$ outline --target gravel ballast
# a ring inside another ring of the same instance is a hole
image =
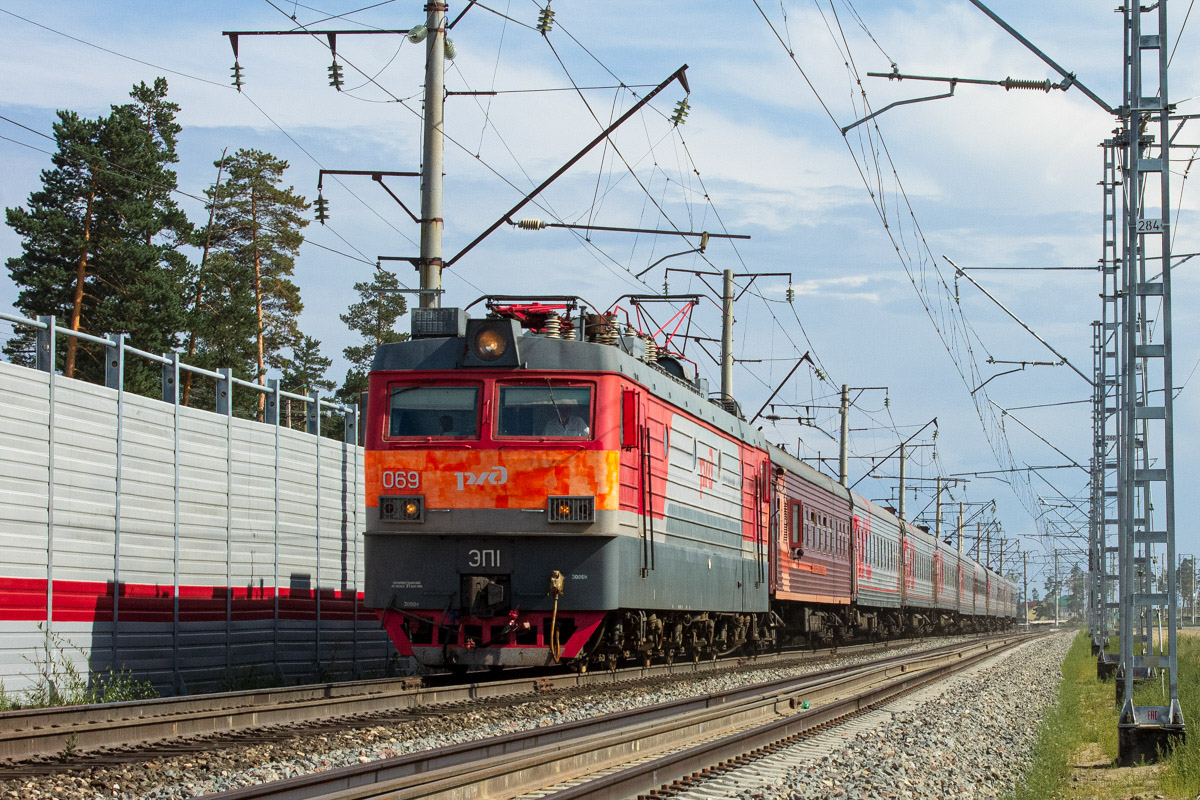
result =
[[[896,798],[997,798],[1014,789],[1029,764],[1044,711],[1056,701],[1062,663],[1075,635],[1063,633],[1025,645],[959,678],[943,692],[927,690],[927,697],[910,709],[897,712],[888,722],[844,740],[841,748],[818,760],[792,767],[780,785],[745,791],[741,797],[759,800],[815,800],[819,798],[891,799]]]
[[[508,705],[447,711],[444,715],[336,732],[297,732],[296,737],[232,747],[216,739],[209,750],[147,761],[96,767],[33,779],[11,780],[0,783],[0,799],[39,800],[178,800],[289,777],[373,761],[384,758],[593,717],[617,711],[718,692],[745,685],[829,668],[831,661],[823,660],[807,664],[682,676],[645,685],[594,686],[583,692],[538,698],[515,698]],[[887,656],[939,647],[955,639],[941,639],[889,648]],[[836,663],[847,666],[876,659],[884,654],[874,653],[837,658]],[[1011,726],[1016,722],[997,708],[996,728]],[[789,795],[796,797],[831,797],[828,785],[819,792]],[[837,762],[829,761],[829,774],[836,774]],[[1006,700],[1002,708],[1021,709],[1021,703],[1010,706]],[[797,791],[802,791],[798,776]]]

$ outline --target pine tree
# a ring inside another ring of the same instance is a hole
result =
[[[234,377],[250,382],[257,377],[256,354],[257,323],[252,273],[247,265],[240,263],[229,253],[216,253],[206,260],[203,273],[204,287],[199,303],[189,313],[190,335],[195,335],[195,347],[187,362],[211,370],[229,367]],[[192,379],[190,372],[184,379],[184,403],[195,407],[212,408],[215,403],[215,384],[203,378]],[[235,409],[244,417],[258,412],[259,404],[257,397],[243,403],[245,392],[235,393]]]
[[[22,255],[8,259],[6,264],[13,282],[20,287],[16,306],[27,316],[52,314],[67,322],[73,330],[81,330],[85,302],[89,297],[90,262],[94,251],[95,209],[104,160],[100,139],[101,120],[88,120],[71,111],[59,110],[53,132],[57,148],[52,158],[53,168],[41,173],[42,188],[30,194],[26,207],[6,208],[6,222],[22,239]],[[25,350],[30,344],[25,337],[13,341],[5,350],[16,360],[27,364],[32,360]],[[65,375],[74,378],[77,340],[70,336],[67,342]]]
[[[333,362],[320,354],[320,342],[313,337],[301,335],[300,340],[292,349],[292,358],[284,360],[280,386],[285,390],[306,395],[315,390],[327,392],[334,388],[335,383],[324,376]]]
[[[138,348],[162,353],[176,346],[183,323],[180,290],[190,267],[179,249],[188,239],[191,225],[172,199],[177,177],[167,166],[177,160],[175,148],[177,105],[166,101],[167,83],[160,77],[151,88],[139,83],[131,93],[132,103],[112,107],[110,115],[89,121],[70,111],[60,111],[54,131],[57,146],[52,169],[42,171],[42,190],[31,193],[26,208],[6,209],[7,223],[23,238],[22,255],[7,261],[11,277],[21,288],[17,304],[26,315],[54,314],[71,329],[96,334],[123,332]],[[62,360],[64,375],[97,379],[104,374],[100,347],[82,345],[73,337],[68,337]],[[135,360],[126,366],[127,387],[148,393],[157,392],[157,370]]]
[[[351,304],[340,318],[351,330],[359,335],[362,344],[345,347],[342,354],[352,363],[338,395],[343,403],[358,403],[360,392],[367,390],[367,378],[375,352],[381,344],[408,340],[409,336],[396,330],[396,322],[407,312],[405,297],[398,291],[401,287],[396,276],[377,265],[371,281],[354,283],[354,289],[359,295],[359,301]]]
[[[166,352],[178,348],[186,320],[182,293],[190,278],[191,266],[180,248],[190,242],[193,228],[172,197],[178,180],[170,165],[178,161],[176,142],[180,127],[175,121],[179,106],[166,100],[168,82],[160,76],[152,87],[139,82],[129,94],[133,102],[113,107],[109,122],[114,135],[114,154],[120,153],[119,163],[130,180],[115,212],[123,221],[123,235],[108,247],[101,279],[107,284],[108,296],[98,309],[98,318],[110,331],[123,331],[137,348],[154,352]],[[126,365],[126,387],[149,394],[157,394],[161,374],[157,366],[134,361]]]
[[[331,391],[336,384],[324,377],[333,360],[321,355],[319,341],[312,337],[301,335],[299,342],[292,347],[292,358],[284,360],[280,385],[283,390],[306,396],[315,390],[324,393]],[[285,407],[286,413],[285,417],[288,427],[294,427],[290,401]]]
[[[255,378],[264,386],[267,368],[282,368],[285,350],[299,343],[298,317],[303,307],[298,286],[292,281],[296,256],[303,239],[300,230],[309,223],[301,214],[310,206],[303,197],[295,194],[292,187],[280,187],[288,163],[262,151],[241,149],[233,155],[222,158],[215,164],[229,176],[209,193],[215,206],[210,259],[217,254],[226,255],[241,267],[250,281],[255,321],[254,358]]]
[[[219,264],[210,265],[210,253],[213,243],[215,215],[228,148],[225,148],[216,163],[217,171],[215,183],[206,191],[208,218],[207,224],[195,234],[195,243],[201,250],[201,256],[189,292],[190,304],[187,311],[187,340],[184,356],[186,363],[196,364],[197,352],[203,345],[201,337],[204,330],[214,326],[215,320],[209,319],[215,312],[212,297],[208,294],[214,290],[207,282],[211,280],[219,282],[218,290],[226,287],[219,274],[211,278],[209,272],[218,271]],[[195,375],[188,371],[183,377],[182,404],[190,405]],[[246,316],[246,325],[253,325],[252,316]]]

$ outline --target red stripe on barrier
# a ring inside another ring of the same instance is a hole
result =
[[[241,621],[274,619],[277,594],[280,620],[316,621],[318,600],[312,590],[265,586],[180,586],[177,601],[173,586],[158,584],[140,584],[55,580],[54,585],[53,620],[65,622],[111,622],[116,605],[121,622],[170,623],[175,619],[175,603],[179,604],[179,620],[187,622],[222,621],[228,617]],[[47,583],[44,579],[0,578],[0,621],[21,621],[42,622],[46,621]],[[319,593],[320,619],[331,621],[352,621],[374,617],[374,611],[365,607],[363,593],[350,590],[323,589]]]

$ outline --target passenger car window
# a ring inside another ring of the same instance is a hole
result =
[[[397,437],[474,438],[478,436],[478,387],[428,386],[401,386],[391,388],[388,436]]]
[[[546,385],[542,386],[500,386],[497,431],[499,436],[512,437],[538,437],[592,439],[591,387]]]

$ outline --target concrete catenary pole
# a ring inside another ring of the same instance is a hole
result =
[[[733,328],[733,272],[730,268],[723,271],[722,314],[721,386],[721,401],[729,401],[733,399],[732,388],[733,356],[732,344]]]
[[[943,487],[942,478],[939,474],[936,479],[936,493],[935,516],[935,536],[940,542],[942,531],[942,491]]]
[[[1059,622],[1059,596],[1060,592],[1059,588],[1058,565],[1058,549],[1054,549],[1054,576],[1053,581],[1054,595],[1053,599],[1054,603],[1054,626],[1058,628]]]
[[[1023,571],[1023,610],[1026,627],[1030,624],[1028,605],[1028,582],[1027,559],[1027,553],[1022,551]]]
[[[846,384],[841,386],[840,412],[841,416],[840,424],[839,478],[842,486],[848,487],[848,470],[847,466],[848,456],[848,437],[849,427],[848,423],[849,401],[849,388]]]
[[[441,275],[443,259],[442,242],[443,226],[444,70],[446,31],[446,4],[440,0],[431,0],[428,4],[424,118],[424,132],[422,174],[420,257],[419,266],[421,291],[419,299],[421,308],[435,308],[440,306]]]
[[[958,512],[957,528],[958,550],[960,557],[964,551],[963,537],[964,531],[964,503],[960,500]]]

